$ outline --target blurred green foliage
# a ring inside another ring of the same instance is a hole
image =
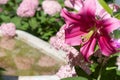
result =
[[[19,4],[23,1],[21,0],[9,0],[7,4],[5,5],[0,5],[0,6],[3,10],[4,11],[0,13],[0,24],[9,22],[13,22],[16,25],[17,29],[22,30],[23,30],[32,34],[44,40],[48,41],[50,37],[56,34],[56,33],[63,24],[63,19],[61,18],[59,13],[53,16],[50,16],[46,14],[44,14],[42,7],[41,8],[42,2],[44,0],[39,0],[39,8],[41,9],[40,11],[36,11],[36,13],[34,17],[28,18],[22,18],[18,16],[17,16],[16,12],[18,7],[19,7]],[[61,5],[63,5],[63,1],[62,0],[58,0]]]
[[[113,2],[115,0],[104,0],[107,2]]]

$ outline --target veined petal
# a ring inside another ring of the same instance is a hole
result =
[[[105,36],[100,36],[98,40],[98,43],[101,50],[102,54],[106,56],[110,56],[112,54],[116,53],[117,51],[113,45],[112,46],[112,41],[109,40],[109,37]]]
[[[89,61],[88,58],[94,53],[94,49],[96,44],[96,38],[95,38],[92,36],[89,41],[84,44],[83,47],[81,47],[80,51],[86,60]]]
[[[96,15],[102,15],[103,13],[103,8],[98,1],[99,0],[95,0],[96,2]]]
[[[81,44],[82,42],[82,38],[80,38],[80,35],[75,35],[77,36],[70,37],[65,39],[65,43],[66,43],[71,46],[76,46]]]
[[[62,8],[61,15],[65,20],[66,24],[78,23],[76,24],[78,24],[81,18],[79,14],[71,12],[68,12],[67,9],[64,8],[63,10]]]
[[[105,19],[106,18],[110,18],[111,16],[100,4],[98,1],[99,0],[95,0],[96,2],[96,15],[103,19],[104,18]],[[111,6],[111,9],[114,9],[112,7],[114,6]]]
[[[89,18],[89,17],[92,18],[90,17],[95,17],[96,9],[96,0],[91,0],[93,1],[89,0],[85,0],[84,2],[84,6],[83,6],[81,11],[79,12],[81,13],[85,16]]]
[[[88,26],[89,28],[94,26],[96,21],[96,14],[95,16],[96,10],[96,1],[94,0],[90,1],[92,0],[85,0],[84,3],[83,7],[82,8],[79,12],[79,13],[81,17],[81,21],[85,21],[83,23],[87,24],[87,28]]]
[[[96,1],[97,5],[97,9],[96,14],[98,15],[103,19],[111,18],[111,15],[99,4],[97,0]],[[113,12],[117,12],[119,9],[119,7],[115,4],[109,4],[109,6],[112,10],[113,8]]]
[[[81,9],[83,5],[83,0],[70,0],[75,10],[76,8],[77,11],[81,10]]]
[[[102,20],[102,23],[101,21],[103,28],[104,26],[104,30],[109,33],[112,32],[117,29],[120,28],[120,20],[119,20],[115,18],[110,18]]]
[[[95,22],[94,19],[96,18],[92,18],[88,17],[90,18],[86,17],[88,15],[84,16],[84,14],[77,13],[79,14],[75,13],[69,12],[65,9],[64,8],[61,12],[61,16],[65,19],[66,24],[68,27],[72,25],[76,26],[76,25],[80,27],[80,30],[87,31],[92,27],[93,27]]]
[[[82,42],[82,36],[88,32],[84,32],[79,29],[81,29],[80,26],[76,25],[77,26],[72,26],[65,29],[65,42],[70,45],[72,46],[76,46],[81,44]]]

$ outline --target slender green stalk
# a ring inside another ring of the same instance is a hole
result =
[[[106,56],[103,60],[103,62],[101,64],[100,71],[99,69],[99,74],[97,78],[97,80],[100,80],[101,78],[101,76],[102,70],[109,58],[107,57]]]
[[[97,80],[100,80],[101,78],[102,66],[101,66],[98,77],[97,76]]]

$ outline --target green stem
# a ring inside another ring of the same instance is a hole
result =
[[[99,74],[97,78],[97,80],[100,80],[101,78],[101,77],[102,65],[99,71]]]
[[[99,74],[97,78],[97,80],[100,80],[101,79],[101,75],[102,71],[103,68],[106,63],[106,61],[110,58],[106,57],[102,60],[104,61],[101,63],[100,71],[99,69]]]
[[[98,80],[100,80],[101,76],[101,74],[100,74],[97,79]]]

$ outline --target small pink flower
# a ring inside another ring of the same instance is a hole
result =
[[[0,4],[7,4],[8,0],[0,0]]]
[[[60,79],[70,77],[76,76],[76,73],[74,68],[72,67],[69,66],[71,65],[64,65],[66,66],[61,66],[61,67],[57,73],[56,74]]]
[[[39,4],[39,1],[37,0],[23,0],[23,1],[20,5],[17,10],[17,15],[21,17],[33,17],[34,16]]]
[[[2,31],[3,36],[8,36],[12,37],[15,36],[16,32],[16,28],[15,24],[11,23],[3,23],[0,27],[1,33]]]
[[[61,6],[57,1],[53,0],[45,0],[44,2],[43,0],[42,7],[43,9],[45,14],[47,14],[51,16],[52,16],[61,11],[62,7]]]
[[[64,26],[65,26],[64,24],[58,32],[57,32],[56,36],[51,37],[50,40],[50,44],[55,47],[55,48],[59,50],[60,49],[66,52],[70,52],[71,48],[71,46],[69,46],[69,45],[65,43],[65,33]]]

